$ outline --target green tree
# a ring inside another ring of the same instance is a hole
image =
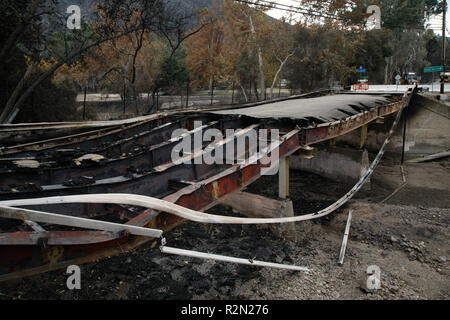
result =
[[[432,15],[442,13],[442,7],[443,3],[442,0],[394,0],[396,1],[388,0],[379,0],[374,3],[380,5],[381,11],[382,27],[390,29],[395,31],[400,30],[424,30],[426,20]]]
[[[157,87],[163,90],[169,90],[173,88],[179,88],[185,85],[189,82],[189,73],[186,67],[186,55],[185,48],[181,46],[181,50],[177,50],[175,54],[171,55],[170,52],[166,52],[161,68],[161,75],[156,82]]]

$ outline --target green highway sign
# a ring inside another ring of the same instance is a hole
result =
[[[430,72],[438,72],[443,71],[443,67],[441,66],[435,66],[431,67],[428,67],[424,68],[424,71],[425,73]]]
[[[361,76],[361,79],[368,79],[370,77],[366,76]]]

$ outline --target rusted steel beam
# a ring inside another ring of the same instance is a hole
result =
[[[76,194],[103,193],[124,193],[122,192],[158,197],[165,194],[169,191],[169,182],[182,180],[189,181],[202,179],[221,170],[223,166],[219,165],[209,165],[203,164],[197,165],[181,163],[177,164],[170,162],[168,163],[154,167],[152,171],[147,173],[134,175],[130,177],[122,176],[118,176],[96,181],[87,185],[66,187],[61,185],[43,186],[41,191],[26,191],[0,194],[0,199],[7,200],[25,198],[47,197]],[[88,215],[94,212],[93,210],[102,210],[98,207],[92,206],[85,207],[78,205],[68,207],[57,205],[53,207],[56,213],[78,215]],[[221,147],[228,142],[235,141],[236,138],[259,126],[253,125],[245,129],[240,130],[234,135],[222,141],[215,143],[216,147]],[[192,163],[195,158],[203,156],[205,150],[200,150],[192,154],[186,156],[183,160]],[[45,211],[44,206],[37,206],[32,209]]]
[[[132,137],[140,133],[145,132],[153,133],[153,129],[160,127],[160,131],[165,128],[164,124],[170,122],[170,118],[164,118],[137,123],[132,124],[128,126],[116,128],[112,130],[105,131],[101,131],[91,136],[76,136],[62,137],[58,139],[53,139],[48,142],[46,141],[38,141],[19,146],[4,147],[0,152],[0,155],[7,155],[17,157],[28,157],[32,156],[37,157],[44,155],[47,157],[54,156],[57,149],[75,149],[90,150],[103,147],[106,144],[110,144],[126,138]],[[167,131],[170,132],[169,127]]]
[[[220,122],[214,121],[192,130],[182,136],[178,136],[171,139],[169,138],[163,142],[155,145],[149,144],[137,149],[129,154],[121,155],[116,159],[103,159],[100,163],[91,162],[87,164],[81,164],[77,167],[72,160],[70,166],[51,168],[41,168],[22,170],[10,170],[7,172],[0,172],[0,187],[8,188],[8,186],[13,185],[19,186],[29,182],[40,186],[61,184],[66,186],[69,179],[86,176],[91,177],[95,180],[105,179],[111,177],[125,175],[135,173],[143,173],[151,170],[155,167],[171,161],[171,152],[175,145],[188,136],[193,140],[194,134],[198,131],[210,128],[217,128]]]
[[[194,121],[207,122],[212,122],[211,117],[203,115],[195,115],[191,117],[183,119],[159,119],[165,123],[150,130],[140,132],[131,136],[127,133],[128,129],[124,128],[122,133],[115,139],[116,135],[109,137],[104,136],[99,139],[109,139],[106,141],[96,141],[94,146],[84,145],[77,142],[73,144],[68,145],[53,147],[45,151],[31,154],[31,150],[26,152],[27,157],[19,158],[16,153],[14,157],[0,158],[0,171],[5,172],[14,172],[18,169],[16,163],[17,160],[37,160],[43,164],[36,170],[45,170],[56,167],[67,166],[67,162],[79,156],[89,153],[99,154],[108,158],[116,158],[123,157],[123,154],[134,153],[145,150],[154,145],[163,143],[170,139],[173,133],[177,129],[185,129],[189,130],[193,129]],[[236,128],[243,125],[243,120],[229,119],[219,119],[221,128]],[[65,150],[68,151],[66,155],[58,153]],[[28,169],[22,169],[22,171],[33,171]],[[85,141],[91,143],[93,141]]]
[[[0,155],[8,155],[15,158],[22,157],[34,157],[39,159],[48,158],[54,156],[59,149],[73,149],[74,151],[93,152],[104,154],[115,154],[125,152],[133,145],[140,144],[154,144],[162,142],[170,138],[172,132],[176,129],[183,128],[187,129],[192,128],[193,119],[205,120],[207,117],[203,115],[193,115],[192,118],[183,119],[175,116],[159,118],[154,120],[137,123],[107,131],[99,131],[95,134],[90,136],[85,136],[81,135],[75,136],[62,137],[46,141],[38,141],[18,146],[4,147],[0,151]]]
[[[0,233],[0,246],[19,245],[21,246],[26,245],[36,245],[40,246],[47,245],[76,245],[98,243],[114,240],[125,235],[123,233],[100,231],[47,231],[43,232],[22,232]],[[1,247],[0,251],[2,251],[3,247]]]
[[[259,162],[238,166],[234,166],[219,173],[201,182],[190,185],[163,199],[194,210],[202,211],[215,206],[223,196],[246,187],[261,177],[261,169],[266,167]],[[280,158],[288,156],[294,153],[300,148],[298,131],[294,131],[285,137],[281,144],[274,150],[278,150]],[[151,210],[147,210],[127,223],[138,225],[144,225],[150,222],[154,217],[155,213]],[[173,215],[168,216],[162,213],[161,215],[167,216],[168,221],[163,226],[180,220],[181,219]]]
[[[0,144],[3,146],[1,147],[18,145],[27,144],[34,141],[42,141],[46,140],[57,139],[62,136],[76,136],[84,133],[89,129],[68,128],[70,129],[57,129],[49,131],[46,129],[20,130],[3,130],[3,132],[0,132]],[[105,127],[102,131],[106,132],[118,127],[113,125],[112,127]],[[98,131],[96,130],[91,130],[95,128],[91,128],[89,131]]]
[[[153,237],[161,237],[162,231],[157,229],[147,228],[105,221],[86,218],[76,217],[65,215],[20,208],[17,208],[5,206],[0,206],[0,217],[10,219],[25,220],[29,220],[51,224],[88,229],[116,232],[128,231],[129,233],[140,236]]]
[[[35,139],[30,142],[26,143],[7,146],[2,147],[0,155],[5,154],[12,154],[22,152],[26,150],[33,150],[37,151],[44,148],[49,148],[53,146],[62,145],[76,141],[80,141],[84,139],[88,139],[91,137],[99,136],[106,133],[114,130],[118,128],[117,126],[113,126],[115,127],[105,128],[89,131],[84,132],[71,135],[62,136],[58,136],[50,139],[40,140]]]
[[[93,261],[108,256],[118,254],[136,247],[151,240],[149,238],[126,235],[110,241],[98,243],[78,245],[49,245],[45,247],[22,245],[0,246],[0,281],[4,281],[60,268],[72,264],[79,264]],[[258,162],[242,166],[234,166],[204,181],[186,187],[163,199],[183,206],[202,211],[206,210],[217,204],[221,197],[233,191],[241,189],[260,177],[262,165]],[[161,229],[167,232],[183,222],[179,217],[165,214],[159,214],[151,210],[147,210],[134,219],[130,220],[127,224]],[[281,155],[291,154],[298,149],[298,135],[294,134],[286,139],[278,148]]]
[[[10,124],[0,124],[0,140],[4,145],[6,140],[9,144],[15,141],[31,141],[38,139],[46,139],[54,137],[58,137],[64,135],[71,135],[85,131],[91,131],[94,129],[135,126],[135,124],[149,122],[157,121],[162,118],[175,114],[175,112],[171,112],[167,113],[160,113],[147,116],[143,116],[134,118],[121,120],[99,121],[69,122],[43,123]]]
[[[29,149],[30,150],[38,150],[38,148],[44,148],[44,146],[50,147],[51,146],[63,145],[65,143],[69,143],[78,140],[87,139],[91,137],[99,136],[107,132],[117,129],[117,127],[113,127],[109,128],[105,128],[84,132],[66,136],[58,136],[54,138],[42,140],[39,141],[35,139],[30,142],[17,145],[6,146],[2,146],[0,150],[0,155],[12,154],[12,158],[15,154],[20,156],[19,153]]]
[[[383,117],[397,112],[405,101],[399,101],[391,104],[380,106],[378,108],[355,115],[336,122],[318,125],[319,126],[309,127],[305,128],[302,132],[302,143],[305,145],[310,145],[332,139],[349,133],[357,129],[374,121],[380,117]]]

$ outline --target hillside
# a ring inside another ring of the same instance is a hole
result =
[[[184,13],[187,15],[193,13],[196,9],[213,8],[214,2],[218,4],[222,2],[222,0],[164,0],[170,5],[176,6],[178,12]],[[94,11],[93,6],[95,3],[102,2],[101,0],[62,0],[59,2],[59,6],[64,13],[66,8],[71,5],[78,5],[81,10],[83,18],[88,18],[92,16]]]

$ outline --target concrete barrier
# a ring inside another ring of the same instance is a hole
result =
[[[294,170],[300,170],[313,173],[335,180],[351,184],[358,180],[367,170],[370,164],[367,150],[357,150],[348,148],[334,147],[327,147],[329,148],[315,149],[313,153],[314,158],[310,159],[306,159],[299,156],[291,156],[290,167]],[[366,188],[370,188],[370,179],[364,187]]]

